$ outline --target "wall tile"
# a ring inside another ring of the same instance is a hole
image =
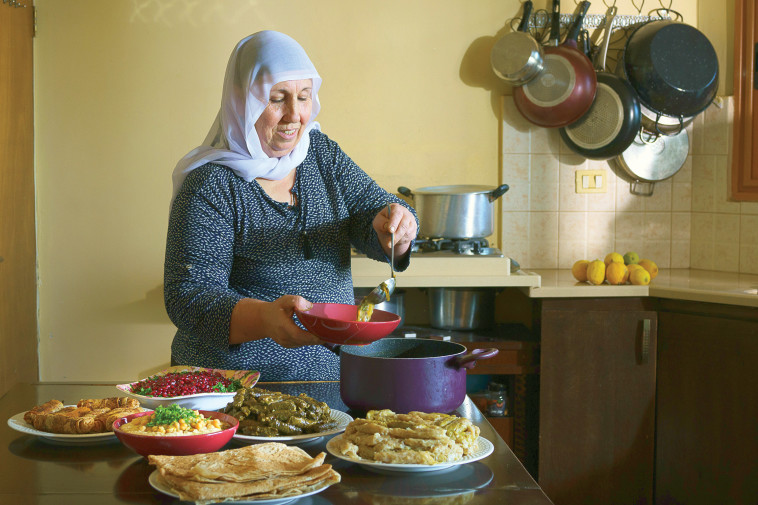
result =
[[[740,215],[724,214],[713,214],[714,243],[718,244],[735,244],[740,242]]]
[[[714,240],[714,215],[709,213],[693,212],[691,218],[691,240],[693,243],[698,242],[705,242],[712,243]]]
[[[644,209],[647,211],[670,211],[672,207],[672,186],[673,184],[671,179],[666,180],[655,183],[653,194],[651,196],[644,199]]]
[[[582,211],[587,209],[587,194],[580,194],[575,192],[575,170],[586,168],[586,160],[578,156],[568,155],[561,157],[560,161],[559,184],[559,209],[562,211]]]
[[[533,265],[532,268],[538,268],[551,269],[558,268],[558,240],[550,241],[530,240],[529,249],[530,247],[530,265]]]
[[[510,97],[503,97],[503,106],[502,115],[503,119],[502,144],[502,150],[503,154],[529,154],[531,149],[531,135],[532,125],[519,113]]]
[[[518,181],[529,182],[530,178],[530,162],[531,156],[527,154],[503,154],[502,163],[503,163],[502,176],[503,181],[508,184]]]
[[[713,250],[714,257],[713,264],[713,269],[718,271],[731,272],[738,272],[739,270],[740,248],[738,243],[731,242],[729,243],[725,243],[715,242]]]
[[[558,131],[555,129],[550,129],[535,127],[533,125],[531,138],[532,152],[534,154],[550,154],[555,156],[555,154],[560,152],[561,141]]]
[[[691,183],[692,179],[692,163],[693,155],[688,155],[680,169],[676,172],[672,178],[674,183]]]
[[[652,260],[661,268],[670,268],[671,262],[671,240],[658,240],[644,239],[642,249],[641,247],[642,252],[638,252],[641,256],[641,258],[647,258]]]
[[[740,205],[742,214],[758,214],[758,202],[741,202]]]
[[[673,240],[671,244],[671,261],[670,268],[690,268],[690,241],[679,241]]]
[[[509,185],[509,189],[501,199],[502,203],[502,209],[505,211],[527,211],[529,208],[529,198],[531,191],[531,184],[527,181],[513,181],[506,183]]]
[[[730,191],[728,184],[729,174],[728,157],[725,155],[713,156],[714,182],[714,193],[713,208],[715,212],[720,212],[739,213],[741,208],[740,203],[728,200]]]
[[[531,211],[557,211],[559,207],[560,173],[560,164],[557,158],[551,155],[533,155],[531,163],[532,171],[530,194],[529,202]]]
[[[713,270],[713,242],[710,241],[706,242],[701,242],[693,240],[691,244],[690,259],[691,268],[698,269]]]
[[[693,156],[692,205],[692,211],[711,212],[714,210],[715,181],[714,166],[714,157],[709,155]]]
[[[616,206],[615,208],[617,212],[636,211],[640,211],[644,210],[645,200],[644,202],[645,197],[635,195],[630,192],[630,183],[624,179],[618,178],[616,186]]]
[[[527,267],[534,268],[534,264],[529,256],[529,242],[526,240],[511,240],[511,237],[507,236],[502,245],[502,250],[505,256],[515,259],[520,264],[522,268]]]
[[[562,244],[563,242],[578,241],[585,242],[587,238],[587,218],[588,214],[585,212],[561,212],[559,216],[559,240]]]
[[[536,241],[544,242],[549,241],[558,241],[558,237],[559,221],[557,212],[530,212],[529,235],[529,239],[532,243]]]
[[[754,246],[758,246],[758,216],[754,215],[742,215],[740,221],[740,241],[743,245]]]
[[[575,262],[581,259],[588,259],[587,252],[586,242],[584,241],[566,240],[568,241],[560,241],[559,246],[558,268],[571,268]]]
[[[714,101],[703,113],[702,144],[702,149],[705,154],[719,154],[724,155],[728,154],[729,147],[728,138],[728,129],[729,109],[721,98],[717,97]]]
[[[671,214],[671,237],[672,241],[685,241],[689,242],[691,234],[691,214],[687,212],[675,212]]]
[[[742,245],[740,248],[740,272],[751,274],[758,274],[758,245]]]
[[[690,211],[691,209],[692,187],[691,182],[681,183],[677,182],[675,178],[672,187],[672,200],[671,211]]]
[[[501,218],[502,226],[502,233],[503,241],[505,242],[514,237],[520,237],[523,241],[528,241],[529,221],[529,212],[504,211]]]

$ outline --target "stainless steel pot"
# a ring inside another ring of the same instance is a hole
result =
[[[425,187],[412,191],[405,186],[398,187],[398,192],[412,199],[420,224],[419,236],[426,238],[466,239],[487,237],[494,232],[494,215],[493,202],[510,189],[507,183],[495,188],[479,185],[453,185]]]
[[[457,288],[447,287],[443,288],[428,288],[430,327],[453,330],[468,330],[490,328],[494,323],[494,303],[496,292],[491,288]]]
[[[375,305],[375,309],[386,311],[400,316],[400,322],[398,327],[402,326],[404,322],[404,317],[405,311],[404,302],[405,294],[403,290],[395,290],[392,294],[389,301],[386,301],[379,304]],[[359,305],[363,298],[371,292],[372,288],[354,288],[355,304]]]

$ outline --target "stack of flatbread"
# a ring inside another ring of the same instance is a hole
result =
[[[325,453],[320,453],[315,457],[311,457],[301,448],[273,442],[213,453],[187,456],[149,456],[149,462],[160,471],[160,482],[175,492],[183,500],[204,504],[232,501],[295,497],[340,482],[340,475],[328,464],[324,464]]]

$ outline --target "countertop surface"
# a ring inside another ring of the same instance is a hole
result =
[[[440,257],[418,254],[413,257],[407,270],[396,274],[398,288],[413,287],[487,287],[518,288],[532,298],[607,297],[636,297],[645,296],[745,306],[758,308],[758,275],[688,269],[661,269],[658,276],[647,286],[622,285],[614,286],[606,284],[598,286],[578,282],[573,278],[570,269],[522,269],[511,271],[511,263],[507,257],[496,257],[448,256]],[[361,256],[353,256],[352,260],[353,278],[355,287],[375,287],[389,276],[389,265]]]
[[[524,288],[525,292],[532,298],[589,297],[631,297],[644,296],[745,306],[758,308],[758,275],[686,269],[662,269],[657,277],[647,286],[622,285],[618,286],[604,285],[595,286],[576,281],[569,270],[535,270],[530,272],[540,278],[540,286]]]
[[[117,439],[94,445],[66,446],[48,442],[34,436],[18,432],[6,425],[0,432],[0,503],[28,503],[58,505],[121,504],[125,503],[154,504],[185,503],[154,490],[148,483],[148,477],[154,469],[146,460],[121,444]],[[492,442],[494,450],[491,455],[481,460],[435,472],[389,474],[376,472],[327,454],[326,460],[341,476],[342,481],[319,493],[292,501],[292,505],[310,505],[347,504],[354,505],[421,504],[460,504],[481,505],[497,503],[541,505],[551,505],[550,501],[503,440],[467,397],[455,413],[468,418],[481,429],[481,436]],[[40,383],[36,384],[18,384],[0,399],[0,414],[6,419],[54,398],[71,405],[83,398],[103,398],[117,395],[115,384]],[[340,400],[339,382],[260,383],[259,387],[291,394],[303,393],[326,402],[333,409],[346,411],[355,417]],[[324,451],[329,436],[300,447],[312,455]],[[225,449],[239,447],[233,440]]]

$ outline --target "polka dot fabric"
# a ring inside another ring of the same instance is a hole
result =
[[[297,206],[272,200],[256,181],[248,183],[224,166],[209,163],[190,172],[173,202],[168,231],[164,278],[164,293],[167,312],[178,329],[172,344],[172,362],[176,364],[228,369],[259,370],[263,381],[306,380],[337,380],[339,376],[339,357],[323,346],[309,346],[287,350],[269,338],[230,346],[228,340],[232,308],[245,296],[270,302],[286,294],[300,295],[313,302],[354,303],[350,259],[350,245],[376,260],[387,262],[371,224],[375,215],[388,203],[395,202],[411,208],[401,200],[380,187],[345,154],[337,144],[320,131],[310,132],[311,145],[307,157],[297,169],[294,189]],[[396,270],[403,271],[409,263],[407,258]]]

